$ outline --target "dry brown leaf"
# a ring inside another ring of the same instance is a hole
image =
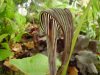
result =
[[[38,25],[34,24],[29,24],[26,30],[28,30],[26,31],[32,35],[36,33],[38,33],[39,29]]]
[[[33,41],[29,41],[26,43],[23,44],[29,49],[35,48],[34,47],[34,42]]]
[[[68,72],[69,74],[67,75],[78,75],[78,71],[76,67],[72,66],[74,67],[70,67],[68,68]]]
[[[14,71],[18,71],[18,69],[13,65],[8,62],[10,61],[6,61],[2,64],[5,64],[3,65]]]
[[[17,43],[14,44],[13,43],[11,47],[12,51],[13,51],[17,53],[22,52],[22,48],[21,44]]]

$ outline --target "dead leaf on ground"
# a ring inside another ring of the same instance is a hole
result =
[[[13,65],[8,62],[10,61],[6,61],[2,64],[5,66],[14,71],[18,71],[18,69]]]
[[[11,47],[12,51],[13,51],[17,53],[22,52],[22,47],[20,43],[15,43],[14,45],[13,43]]]
[[[33,41],[29,41],[23,44],[25,46],[29,49],[33,49],[34,47],[34,42]]]
[[[67,75],[78,75],[78,71],[76,67],[72,66],[74,67],[68,67],[68,72],[69,74]]]

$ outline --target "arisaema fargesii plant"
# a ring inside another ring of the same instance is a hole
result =
[[[73,15],[75,28],[74,36],[73,38],[71,52],[69,57],[69,61],[66,63],[65,68],[62,73],[62,75],[65,75],[70,60],[73,52],[76,40],[80,32],[80,31],[84,33],[87,36],[92,39],[100,40],[100,8],[100,4],[99,0],[90,0],[90,2],[84,6],[83,6],[79,3],[74,4],[74,1],[72,5],[69,5],[68,2],[70,1],[64,0],[32,0],[32,2],[29,7],[26,8],[28,12],[27,19],[29,21],[35,19],[36,22],[39,23],[39,15],[41,10],[44,10],[50,8],[55,8],[57,7],[62,8],[66,8],[66,7],[70,9]],[[24,5],[22,4],[28,1],[26,0],[0,0],[0,43],[2,47],[2,49],[0,49],[0,61],[3,60],[4,60],[11,55],[13,55],[10,50],[9,45],[10,42],[16,42],[20,41],[21,37],[25,32],[26,22],[26,18],[18,13],[16,10],[17,10],[16,6],[19,4]],[[10,63],[14,65],[20,70],[24,73],[30,75],[34,75],[32,74],[39,75],[40,75],[39,72],[41,72],[41,75],[44,75],[48,74],[49,70],[48,69],[48,61],[46,56],[39,54],[36,55],[32,57],[21,59],[12,59],[11,58]],[[58,60],[58,65],[59,67],[61,63]],[[30,13],[33,13],[33,15],[30,15]],[[79,2],[79,0],[77,0],[75,1]],[[35,68],[34,66],[35,64]],[[33,70],[34,68],[34,72]],[[75,5],[77,6],[74,6]],[[27,63],[24,63],[25,62]]]

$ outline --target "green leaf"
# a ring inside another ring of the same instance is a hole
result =
[[[1,8],[4,2],[4,0],[0,0],[0,8]]]
[[[12,35],[11,33],[10,40],[15,38],[15,33],[13,33]]]
[[[8,50],[10,50],[9,44],[7,43],[1,43],[2,47],[3,47]]]
[[[0,49],[0,61],[2,61],[6,59],[8,57],[12,55],[12,52],[9,50],[4,49]]]
[[[3,30],[4,33],[6,33],[10,34],[15,33],[19,31],[18,26],[19,25],[15,25],[17,24],[9,18],[6,17],[5,20],[5,22],[7,22],[5,26],[4,24],[5,28]]]
[[[28,75],[45,75],[49,73],[48,63],[48,59],[47,56],[41,54],[37,54],[34,56],[21,59],[11,59],[10,62],[12,64],[23,72]],[[57,64],[59,67],[61,63],[59,63],[61,62],[57,60]]]
[[[7,5],[6,3],[6,5],[5,16],[11,19],[14,18],[16,8],[14,3],[13,0],[6,0]]]
[[[20,33],[18,34],[17,35],[14,39],[15,42],[19,42],[21,39],[23,34]]]
[[[100,11],[99,9],[100,5],[99,6],[100,1],[98,0],[94,1],[96,0],[92,0],[92,5],[94,10]]]
[[[3,12],[6,6],[6,2],[5,4],[4,2],[0,9],[0,14]]]
[[[3,34],[1,35],[0,36],[0,42],[3,42],[1,41],[9,35],[7,34]]]
[[[26,22],[26,18],[18,13],[16,13],[15,16],[16,23],[19,25],[25,24]]]
[[[13,1],[17,4],[21,4],[27,2],[27,0],[15,0]]]

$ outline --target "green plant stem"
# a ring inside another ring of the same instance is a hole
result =
[[[89,9],[91,5],[91,0],[90,1],[83,14],[81,17],[80,21],[78,22],[78,26],[75,31],[74,34],[72,41],[71,49],[68,60],[65,65],[64,68],[64,70],[63,70],[61,75],[66,75],[66,70],[67,72],[69,62],[71,58],[72,54],[73,53],[75,44],[80,31],[83,24],[85,20],[88,13]]]

